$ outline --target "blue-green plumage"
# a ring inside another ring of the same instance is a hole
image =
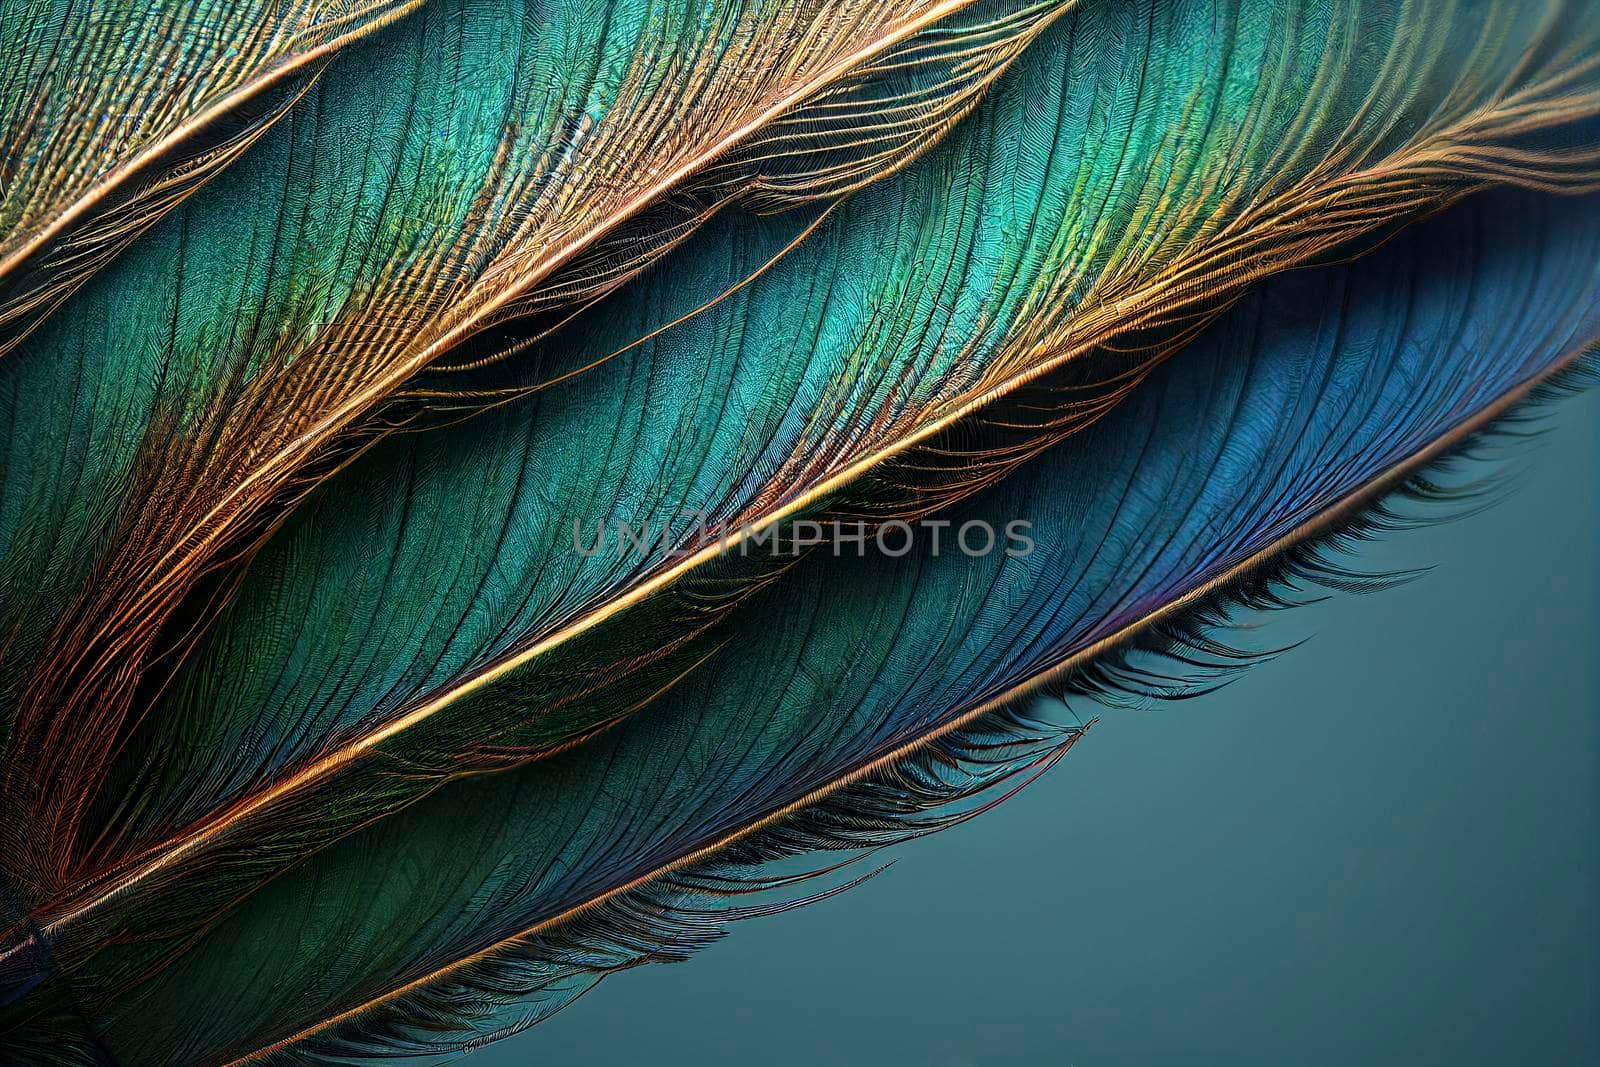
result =
[[[1110,683],[1175,694],[1214,682],[1231,658],[1201,637],[1213,598],[1189,601],[1221,579],[1248,595],[1275,559],[1296,558],[1299,580],[1339,579],[1306,554],[1306,544],[1337,532],[1428,464],[1428,449],[1459,441],[1511,398],[1586,351],[1600,312],[1600,218],[1595,204],[1494,196],[1444,217],[1352,268],[1300,274],[1266,285],[1106,418],[944,517],[953,523],[1029,521],[1028,555],[935,553],[925,529],[908,557],[815,554],[735,612],[717,631],[718,653],[655,704],[579,748],[519,770],[448,786],[399,815],[341,842],[271,887],[129,1006],[114,1030],[162,1041],[225,1042],[266,1000],[290,1037],[308,989],[323,997],[306,1020],[366,1009],[300,1038],[281,1060],[344,1055],[379,1044],[468,1041],[472,1025],[442,1039],[432,1028],[463,1013],[486,1031],[553,1008],[616,965],[689,952],[740,907],[696,886],[699,878],[759,875],[744,865],[793,850],[869,844],[913,830],[971,783],[1048,753],[1055,741],[1025,744],[1031,727],[1003,715],[1042,683],[1094,691]],[[169,1030],[149,1030],[162,1002],[191,998],[202,974],[228,973],[243,959],[263,969],[236,1010],[219,986],[204,1030],[175,1015]],[[279,939],[289,929],[292,942],[360,944],[365,950],[322,961],[310,987]],[[1144,659],[1144,682],[1097,645],[1118,635],[1133,646],[1182,657]],[[365,909],[306,909],[309,899],[369,900]],[[909,747],[914,755],[854,783],[852,776]],[[1000,742],[999,768],[982,769],[989,742]],[[1509,312],[1509,294],[1540,293]]]
[[[434,0],[356,43],[207,186],[72,277],[79,289],[0,364],[0,805],[7,835],[0,1047],[62,1063],[342,1062],[389,1048],[450,1047],[540,1001],[553,1007],[615,965],[691,949],[700,920],[668,910],[710,894],[712,872],[788,850],[895,836],[1028,753],[1004,710],[1051,671],[1082,685],[1142,678],[1109,645],[1194,639],[1180,613],[1217,583],[1284,558],[1583,349],[1594,333],[1595,204],[1497,193],[1346,268],[1271,278],[1288,267],[1369,251],[1404,225],[1487,184],[1576,193],[1596,184],[1597,20],[1580,3],[1488,4],[1470,20],[1453,0],[1184,3],[850,3],[501,4]],[[948,522],[943,553],[843,558],[720,543],[719,533],[770,536],[858,517]],[[1032,553],[960,553],[950,530],[1031,521]],[[673,523],[670,543],[645,552],[581,551],[574,533]],[[1202,674],[1228,658],[1201,642]],[[983,739],[1005,740],[985,770]]]

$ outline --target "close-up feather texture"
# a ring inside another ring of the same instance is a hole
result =
[[[0,0],[0,1065],[346,1064],[467,1052],[543,1019],[612,971],[687,957],[731,923],[848,890],[882,865],[848,859],[979,815],[1094,737],[1090,718],[1041,716],[1038,695],[1177,697],[1215,690],[1255,658],[1222,635],[1234,606],[1286,606],[1308,589],[1370,588],[1329,556],[1354,531],[1390,527],[1392,494],[1450,495],[1429,471],[1539,398],[1583,379],[1600,332],[1600,8],[1577,0],[348,0],[336,3]],[[967,551],[968,526],[1029,535]]]

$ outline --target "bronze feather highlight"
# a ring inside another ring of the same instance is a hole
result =
[[[175,206],[236,159],[293,105],[335,53],[413,10],[422,0],[342,0],[338,3],[196,3],[179,10],[154,5],[26,3],[14,0],[0,10],[0,39],[16,62],[0,80],[0,316],[0,358],[16,346],[79,285]]]

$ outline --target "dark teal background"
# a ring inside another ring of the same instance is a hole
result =
[[[1600,397],[1592,394],[1561,406],[1544,441],[1517,453],[1513,495],[1488,513],[1367,545],[1352,562],[1367,569],[1436,564],[1434,573],[1405,588],[1272,616],[1261,641],[1275,645],[1310,635],[1310,642],[1210,698],[1144,713],[1112,711],[1051,775],[989,816],[901,850],[893,871],[837,899],[779,918],[744,924],[693,962],[618,975],[546,1025],[469,1058],[471,1066],[752,1064],[756,1067],[1259,1064],[1500,1066],[1600,1064],[1600,486]]]

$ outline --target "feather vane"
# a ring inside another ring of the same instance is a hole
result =
[[[1586,3],[1443,0],[1050,2],[528,4],[430,0],[379,7],[281,38],[250,5],[193,18],[257,43],[237,54],[209,38],[175,54],[131,6],[105,17],[129,37],[101,91],[161,100],[136,137],[32,174],[12,325],[28,342],[0,364],[0,796],[7,857],[0,883],[0,1047],[37,1063],[339,1062],[389,1049],[438,1051],[562,1003],[609,969],[684,954],[713,930],[774,853],[879,842],[943,825],[938,808],[1049,764],[1064,750],[1014,717],[1016,703],[1043,683],[1167,690],[1116,650],[1146,639],[1205,676],[1226,674],[1234,656],[1190,627],[1187,611],[1396,485],[1584,351],[1595,333],[1595,203],[1532,196],[1600,189],[1600,21]],[[812,520],[1031,517],[1051,543],[1041,555],[844,560],[759,548]],[[1361,267],[1275,279],[1285,269],[1367,252],[1414,220],[1493,184],[1523,187],[1400,238]],[[645,521],[661,539],[635,553],[581,550],[582,533]],[[94,133],[68,115],[6,124],[51,151]],[[143,85],[179,55],[201,73],[191,92]],[[179,161],[164,136],[227,112]],[[50,71],[4,81],[8,114]],[[332,939],[355,949],[331,962],[303,949]],[[48,38],[48,17],[0,31]]]
[[[117,1],[91,4],[10,0],[0,7],[0,53],[9,58],[0,82],[0,295],[0,356],[14,347],[76,287],[153,223],[240,155],[281,117],[337,51],[411,11],[421,0],[342,0],[326,2],[197,2],[175,7]]]
[[[1176,678],[1125,672],[1120,681],[1171,696],[1213,685],[1235,654],[1211,637],[1175,641],[1176,615],[1379,499],[1593,345],[1600,332],[1600,213],[1595,205],[1493,197],[1401,239],[1362,265],[1270,282],[1103,421],[968,502],[950,521],[1028,517],[1036,551],[1026,555],[917,552],[905,559],[814,556],[733,613],[721,628],[729,649],[620,728],[526,769],[461,781],[328,849],[270,886],[115,1013],[104,1033],[177,1049],[194,1062],[323,1062],[389,1048],[446,1050],[529,1012],[538,1018],[618,966],[683,955],[741,909],[741,882],[760,886],[760,860],[808,849],[869,846],[940,825],[928,812],[969,793],[973,779],[950,768],[1024,748],[1026,769],[1078,734],[1026,747],[1029,727],[1005,716],[1048,682],[1057,692],[1103,688],[1119,671],[1108,649],[1142,641],[1175,657]],[[281,945],[284,929],[292,944],[361,944],[363,951],[310,962]],[[233,973],[245,959],[254,978],[245,997],[205,975]],[[262,1016],[275,1025],[255,1046],[208,1044],[257,1029]],[[203,1014],[215,1023],[197,1029],[189,1015],[196,989],[217,990]],[[310,898],[363,902],[360,907],[306,909]],[[1495,294],[1537,293],[1511,314]]]

